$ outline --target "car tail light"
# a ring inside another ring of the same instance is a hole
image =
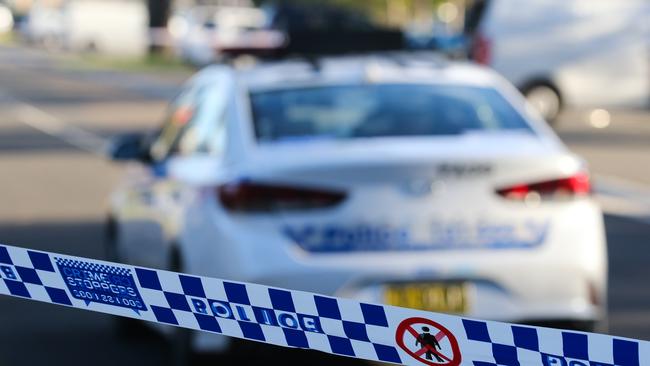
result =
[[[528,184],[522,184],[516,185],[496,190],[499,195],[508,199],[517,200],[525,200],[532,195],[536,197],[547,198],[556,198],[580,196],[585,196],[591,194],[591,185],[588,173],[579,173],[571,177]]]
[[[491,61],[491,49],[492,45],[490,40],[484,35],[479,32],[475,37],[473,41],[472,46],[471,55],[474,61],[480,64],[485,65],[489,65]]]
[[[249,212],[270,212],[280,210],[304,210],[333,207],[339,204],[346,198],[346,194],[341,192],[320,189],[267,184],[248,182],[237,182],[223,185],[217,188],[219,198],[224,207],[230,211]]]

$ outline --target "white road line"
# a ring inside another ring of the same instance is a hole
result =
[[[33,105],[18,100],[6,92],[0,90],[3,100],[12,102],[14,115],[19,121],[35,129],[65,142],[77,148],[96,155],[104,156],[108,142],[107,139],[63,121],[57,117]]]

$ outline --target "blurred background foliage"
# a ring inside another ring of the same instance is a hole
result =
[[[407,21],[419,18],[429,17],[439,5],[449,2],[448,0],[253,0],[258,5],[273,3],[304,4],[311,5],[322,4],[347,7],[364,13],[370,16],[374,20],[382,24],[393,26],[403,26]]]

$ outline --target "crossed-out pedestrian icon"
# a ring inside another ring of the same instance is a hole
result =
[[[401,322],[396,331],[396,342],[407,354],[426,365],[435,366],[458,366],[461,362],[461,355],[459,346],[457,340],[449,330],[437,323],[428,319],[414,317],[416,318],[409,318]]]

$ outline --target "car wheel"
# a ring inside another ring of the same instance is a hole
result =
[[[534,107],[549,124],[554,124],[558,117],[562,108],[562,101],[560,96],[556,89],[555,89],[549,85],[539,84],[528,88],[523,92],[530,105]]]
[[[231,346],[220,352],[197,352],[192,345],[194,336],[196,331],[183,328],[174,328],[173,332],[169,340],[170,345],[169,350],[169,366],[193,366],[204,365],[227,364],[232,364],[231,355],[234,347]]]
[[[104,250],[105,260],[116,263],[120,263],[120,256],[117,247],[117,224],[112,217],[107,217],[104,227]]]
[[[196,364],[196,355],[192,349],[192,331],[184,328],[174,328],[174,330],[169,341],[170,343],[170,366],[188,366]]]

